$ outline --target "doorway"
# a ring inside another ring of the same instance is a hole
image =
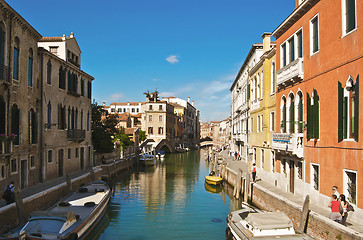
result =
[[[289,168],[290,172],[290,192],[293,193],[294,193],[294,186],[295,170],[295,166],[294,161],[290,160]]]
[[[21,189],[25,188],[26,186],[27,188],[27,176],[28,178],[27,172],[28,174],[27,160],[21,160]]]
[[[59,177],[62,177],[64,173],[64,151],[65,150],[61,149],[58,152],[58,173]]]

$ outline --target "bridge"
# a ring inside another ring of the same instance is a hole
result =
[[[156,152],[160,150],[162,150],[166,152],[175,152],[175,148],[174,147],[168,140],[164,139],[163,139],[158,142],[156,142],[152,139],[147,139],[142,143],[141,143],[139,147],[142,148],[140,149],[144,148],[144,152],[150,152],[154,151]]]
[[[204,141],[200,143],[200,147],[213,146],[217,146],[222,147],[225,143],[214,141]]]

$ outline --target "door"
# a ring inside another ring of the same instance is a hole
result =
[[[27,160],[21,160],[21,189],[25,188],[26,186],[27,188],[27,176],[28,178],[27,172],[28,174]]]
[[[290,192],[293,193],[294,193],[294,182],[295,174],[294,161],[291,161],[290,159],[289,169],[290,167],[289,171],[290,169]]]
[[[58,152],[58,173],[59,177],[62,177],[64,173],[64,151],[65,150],[61,149]]]
[[[80,156],[80,161],[81,169],[84,169],[84,147],[81,147]]]

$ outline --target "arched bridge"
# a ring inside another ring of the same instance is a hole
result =
[[[201,146],[199,147],[212,146],[217,146],[222,147],[225,143],[214,141],[204,141],[199,144]]]

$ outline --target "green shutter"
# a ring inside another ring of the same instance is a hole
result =
[[[318,139],[319,139],[319,114],[319,97],[317,93],[316,89],[313,90],[314,98],[313,96],[314,101],[313,110],[313,138]]]
[[[250,84],[248,84],[247,87],[247,100],[251,99],[250,98]]]
[[[338,80],[338,141],[342,141],[343,139],[343,94],[344,90],[341,83]]]
[[[306,103],[307,109],[307,138],[308,140],[312,138],[311,134],[312,130],[311,117],[311,101],[310,96],[307,92],[307,105]]]
[[[355,92],[354,103],[354,130],[355,140],[357,141],[359,140],[358,136],[359,138],[359,76],[358,74],[356,81],[356,83],[354,87]]]
[[[356,27],[355,4],[355,0],[346,0],[346,15],[347,13],[346,20],[346,33],[350,32],[351,31]]]
[[[294,101],[291,101],[290,106],[290,120],[289,118],[290,122],[290,133],[294,133],[295,119],[295,115],[294,110],[295,106]]]
[[[285,100],[283,107],[283,114],[282,123],[283,129],[283,133],[286,133],[286,129],[287,131],[286,126],[287,128],[286,121],[286,102]]]
[[[344,97],[343,95],[343,112],[342,116],[343,120],[343,139],[347,139],[347,130],[348,114],[348,97]]]

